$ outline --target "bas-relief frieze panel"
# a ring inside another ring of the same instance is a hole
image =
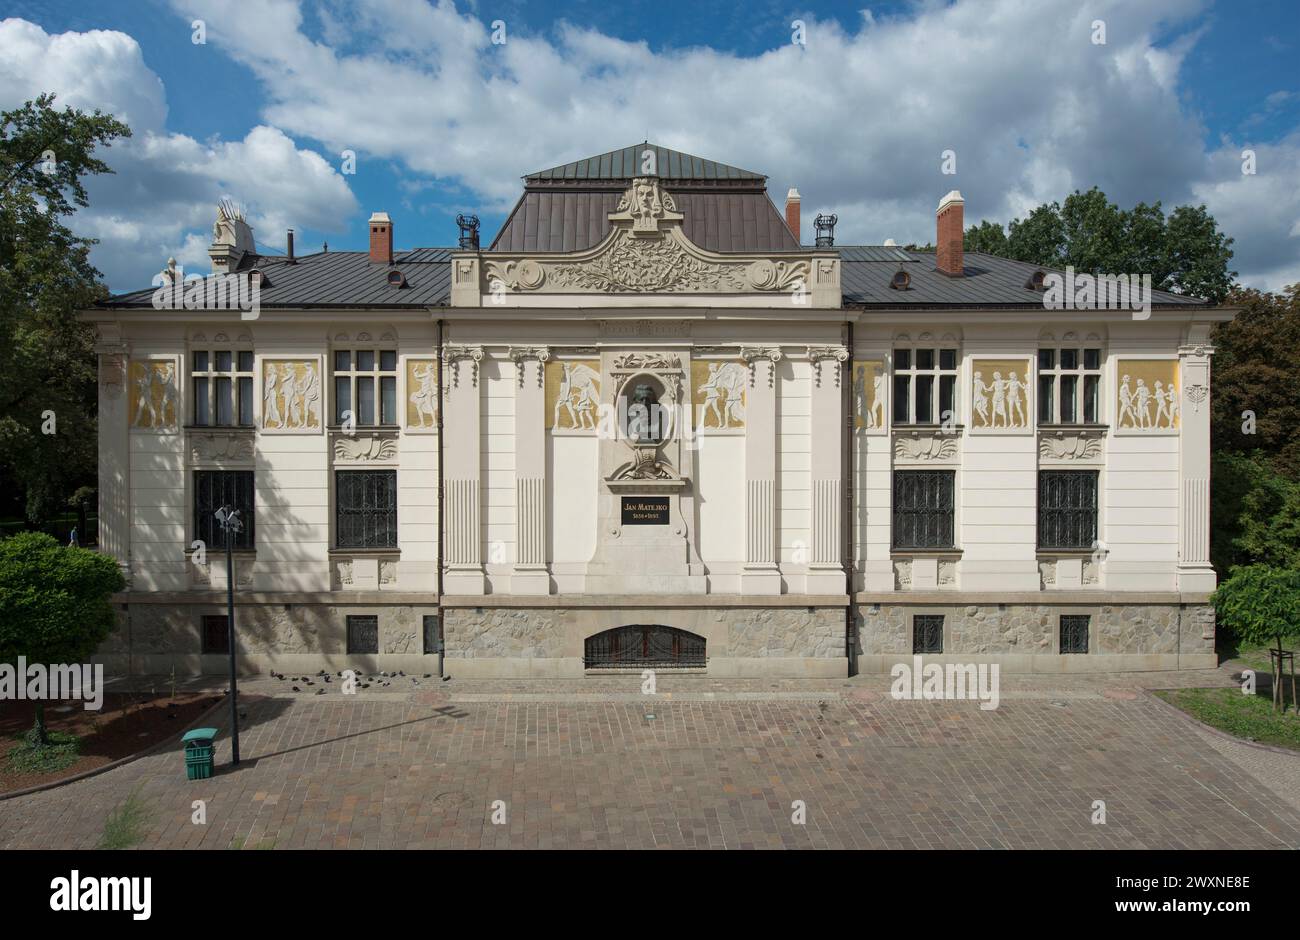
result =
[[[131,428],[164,432],[176,430],[178,402],[177,366],[174,359],[161,360],[132,360],[130,364],[130,387],[132,391]]]
[[[1178,383],[1178,361],[1173,359],[1118,359],[1116,365],[1117,386],[1116,399],[1116,428],[1122,431],[1156,432],[1177,430],[1180,425],[1180,399]]]
[[[303,359],[263,360],[262,411],[262,429],[267,430],[286,430],[307,431],[320,429],[322,401],[318,361]]]
[[[700,429],[743,429],[745,425],[746,389],[750,369],[743,360],[720,361],[695,359],[691,363],[691,383],[696,414],[696,427]]]
[[[405,368],[406,412],[406,427],[411,430],[435,430],[438,422],[437,379],[437,364],[435,358],[407,358]]]
[[[971,427],[976,430],[1025,430],[1031,427],[1033,416],[1030,379],[1030,364],[1028,358],[1002,359],[977,358],[972,361],[971,392]]]
[[[854,414],[854,425],[855,429],[882,430],[887,428],[886,409],[886,386],[887,378],[884,361],[878,360],[856,360],[852,363]]]
[[[601,389],[600,360],[557,360],[553,358],[545,363],[545,402],[544,415],[547,428],[561,430],[595,430],[598,424]]]

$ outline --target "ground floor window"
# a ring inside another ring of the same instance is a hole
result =
[[[378,617],[374,615],[351,615],[346,617],[347,635],[347,654],[378,654]]]
[[[1038,547],[1045,549],[1092,549],[1096,546],[1098,509],[1098,470],[1041,470],[1039,474],[1038,499]]]
[[[944,617],[940,615],[914,615],[913,620],[913,654],[939,654],[943,652],[943,631]]]
[[[228,620],[226,615],[206,615],[201,618],[201,653],[206,654],[229,654],[229,647]]]
[[[1089,650],[1089,637],[1090,615],[1061,615],[1060,620],[1060,653],[1065,654],[1086,654]]]
[[[954,471],[898,470],[893,474],[893,547],[900,549],[954,548]]]
[[[225,532],[215,518],[215,512],[227,504],[240,512],[241,531],[232,535],[232,547],[236,549],[252,549],[254,545],[254,471],[203,470],[194,472],[193,482],[194,486],[194,538],[204,542],[209,551],[225,549]]]
[[[338,548],[397,548],[397,483],[395,470],[361,471],[336,471],[336,543]]]

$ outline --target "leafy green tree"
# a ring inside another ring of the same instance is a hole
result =
[[[1212,468],[1211,559],[1222,581],[1234,567],[1252,564],[1300,568],[1300,483],[1277,472],[1264,456],[1221,452],[1214,454]]]
[[[85,662],[107,637],[115,624],[115,614],[109,599],[112,593],[122,590],[126,582],[114,558],[86,549],[63,547],[53,538],[40,532],[24,532],[0,542],[0,662],[15,664],[20,655],[30,664],[71,664]],[[43,702],[36,702],[36,733],[41,744],[48,743]]]
[[[1220,622],[1228,626],[1239,639],[1254,644],[1274,642],[1278,656],[1273,660],[1273,708],[1278,710],[1282,702],[1281,659],[1283,637],[1300,637],[1300,569],[1271,567],[1266,565],[1250,565],[1233,569],[1231,575],[1214,593],[1211,598]]]
[[[1001,225],[987,221],[966,230],[966,249],[981,251],[1045,267],[1058,268],[1073,266],[1078,272],[1151,274],[1153,288],[1195,295],[1219,302],[1227,295],[1236,272],[1229,271],[1232,239],[1225,236],[1204,207],[1179,206],[1166,218],[1160,203],[1139,203],[1128,211],[1120,208],[1095,187],[1085,192],[1075,191],[1061,203],[1042,204],[1024,218],[1010,221],[1004,240]]]
[[[1255,454],[1267,459],[1276,470],[1300,481],[1300,398],[1295,389],[1295,376],[1300,375],[1300,283],[1277,294],[1239,287],[1228,295],[1227,304],[1241,308],[1234,320],[1217,326],[1212,337],[1217,353],[1213,359],[1211,429],[1214,450]]]
[[[76,485],[93,481],[95,473],[95,365],[93,328],[76,320],[76,314],[107,294],[87,256],[94,240],[78,237],[64,224],[67,217],[88,204],[83,177],[112,171],[94,152],[131,133],[127,127],[109,115],[55,108],[53,95],[43,95],[17,109],[0,113],[0,471],[26,493],[26,516],[34,525],[52,518]]]

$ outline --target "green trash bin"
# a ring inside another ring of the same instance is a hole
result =
[[[209,779],[213,773],[215,748],[214,739],[218,732],[216,728],[198,728],[187,732],[182,739],[185,749],[187,780]]]

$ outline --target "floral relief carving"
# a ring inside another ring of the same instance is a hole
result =
[[[1067,434],[1059,432],[1055,435],[1041,437],[1039,443],[1039,454],[1041,458],[1052,460],[1088,460],[1100,457],[1102,449],[1102,442],[1100,436],[1083,434]]]
[[[251,460],[254,454],[254,441],[251,435],[241,434],[202,433],[191,436],[191,455],[194,462],[220,460],[244,461]]]
[[[896,437],[894,445],[896,459],[912,461],[923,460],[947,460],[955,457],[957,450],[957,442],[955,437],[949,435],[934,434],[925,436],[907,437]]]
[[[336,460],[391,460],[397,456],[397,441],[395,437],[389,436],[359,434],[354,436],[340,435],[334,438],[334,455]]]

